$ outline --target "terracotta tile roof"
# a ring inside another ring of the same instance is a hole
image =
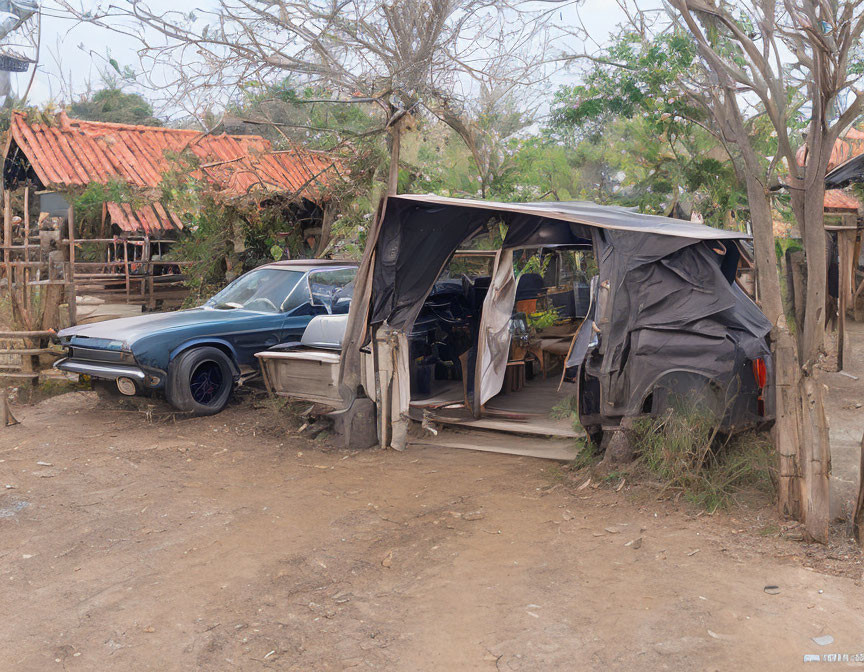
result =
[[[827,168],[828,172],[849,160],[864,153],[864,131],[852,127],[848,130],[844,136],[835,142]],[[857,211],[861,204],[853,194],[840,189],[828,189],[825,194],[824,209],[835,209]],[[799,166],[805,165],[807,154],[807,147],[802,145],[796,154],[796,159]]]
[[[849,129],[843,137],[838,139],[834,145],[827,169],[829,172],[834,168],[854,157],[864,153],[864,131],[854,128]],[[798,150],[796,154],[796,159],[799,166],[805,165],[807,154],[807,149],[806,145],[802,145]]]
[[[142,232],[146,234],[158,233],[170,229],[182,229],[183,225],[180,219],[172,212],[168,211],[158,202],[145,206],[138,210],[133,211],[128,203],[119,204],[114,202],[106,203],[108,214],[112,223],[116,224],[121,230],[129,232]]]
[[[197,178],[210,180],[225,197],[241,196],[259,191],[295,195],[315,200],[323,197],[327,186],[338,178],[338,162],[326,154],[298,148],[287,151],[272,151],[270,142],[259,136],[205,135],[199,131],[90,121],[71,119],[61,111],[56,124],[28,123],[23,113],[13,113],[9,140],[23,152],[44,187],[58,190],[118,178],[138,188],[158,187],[164,172],[178,165],[165,155],[190,150],[200,161],[200,167],[191,174]]]
[[[830,189],[825,191],[824,204],[824,208],[829,209],[857,211],[861,204],[855,195],[841,189]]]

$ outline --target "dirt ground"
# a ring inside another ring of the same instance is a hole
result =
[[[0,612],[0,670],[407,670],[766,670],[819,669],[802,661],[805,654],[864,654],[864,593],[861,558],[845,545],[825,548],[802,545],[764,506],[708,516],[655,499],[639,488],[585,487],[566,483],[556,462],[424,446],[399,453],[374,450],[350,453],[270,431],[271,411],[236,405],[217,417],[171,421],[99,401],[92,392],[74,392],[15,410],[23,424],[0,431]],[[834,643],[821,647],[812,638],[830,634]]]
[[[828,389],[825,401],[829,422],[832,463],[831,498],[832,516],[848,516],[857,495],[857,490],[862,438],[864,434],[864,323],[847,320],[847,345],[845,350],[844,367],[845,374],[832,371],[824,373],[824,381]],[[836,336],[829,333],[828,348],[836,353]],[[836,357],[831,357],[830,364],[836,367]]]

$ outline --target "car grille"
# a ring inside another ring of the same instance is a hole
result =
[[[67,346],[68,357],[79,360],[86,360],[102,362],[134,365],[135,361],[132,353],[118,350],[109,350],[72,345],[74,346]]]

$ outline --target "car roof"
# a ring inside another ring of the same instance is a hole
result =
[[[320,268],[333,267],[358,267],[358,261],[343,259],[295,259],[272,262],[258,268],[275,268],[287,270],[309,271]]]

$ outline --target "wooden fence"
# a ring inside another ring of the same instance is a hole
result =
[[[74,213],[71,206],[61,226],[33,226],[30,220],[30,188],[24,190],[23,214],[13,218],[11,192],[3,190],[2,258],[0,266],[0,381],[38,381],[40,372],[46,370],[60,353],[50,342],[59,328],[78,323],[78,296],[92,296],[107,303],[140,305],[149,310],[177,308],[187,296],[182,269],[189,262],[172,262],[151,258],[152,246],[171,242],[145,236],[129,240],[120,238],[76,239]],[[96,251],[99,262],[78,259],[78,251],[85,245]]]

